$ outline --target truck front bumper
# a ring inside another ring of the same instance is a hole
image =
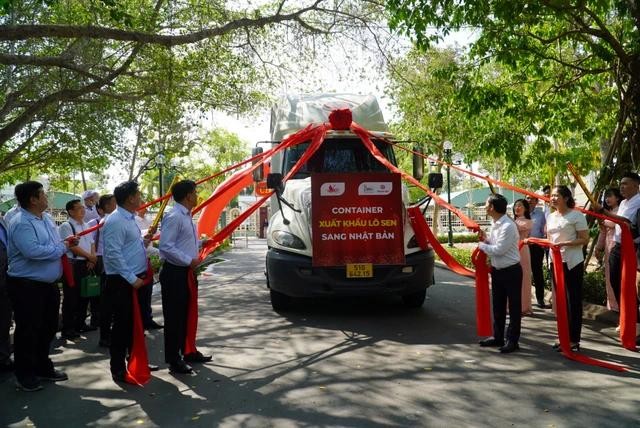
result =
[[[418,252],[405,256],[405,265],[373,265],[373,278],[346,278],[346,267],[313,267],[311,258],[271,248],[267,251],[266,264],[268,286],[273,290],[292,297],[347,296],[393,294],[402,295],[414,293],[425,289],[433,284],[434,255],[432,250]]]

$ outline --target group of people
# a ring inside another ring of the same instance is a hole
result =
[[[156,228],[145,220],[141,193],[135,181],[124,182],[115,187],[113,194],[99,196],[97,192],[87,191],[79,198],[65,204],[69,219],[58,227],[46,210],[49,204],[42,185],[32,180],[18,184],[15,189],[18,207],[0,218],[0,371],[14,370],[17,388],[26,391],[39,391],[43,381],[62,381],[68,379],[66,373],[56,370],[49,356],[49,348],[58,330],[61,298],[58,283],[61,278],[63,285],[61,339],[76,340],[83,333],[100,329],[99,346],[109,348],[111,374],[115,382],[125,382],[127,359],[131,351],[133,336],[133,292],[137,294],[143,326],[147,329],[164,328],[164,353],[171,372],[179,374],[194,373],[190,363],[205,363],[213,358],[198,351],[185,352],[188,310],[191,297],[189,290],[189,274],[196,282],[194,270],[199,263],[199,242],[190,212],[197,204],[197,189],[194,181],[182,180],[173,185],[172,194],[175,204],[162,220],[158,249],[151,244]],[[151,315],[151,299],[153,276],[148,257],[151,252],[157,252],[164,261],[160,275],[164,326],[155,322]],[[90,275],[100,282],[100,296],[88,297],[82,296],[80,284]],[[15,322],[13,356],[12,362],[9,333],[12,317]],[[63,275],[63,254],[69,259],[71,275]],[[150,370],[158,370],[157,366],[150,366]],[[84,232],[97,225],[94,231]]]
[[[532,314],[531,286],[533,281],[537,303],[540,308],[545,308],[545,284],[543,270],[545,249],[537,244],[527,242],[527,238],[546,238],[554,245],[560,247],[564,275],[571,351],[576,352],[580,349],[582,322],[583,275],[585,270],[583,247],[589,242],[589,229],[585,215],[575,209],[575,201],[571,191],[567,186],[559,185],[554,187],[546,186],[542,189],[544,196],[549,197],[550,203],[542,209],[537,207],[538,199],[532,196],[517,200],[513,203],[513,220],[507,214],[508,199],[499,194],[492,194],[485,203],[487,214],[492,220],[492,227],[489,235],[481,231],[479,235],[479,248],[490,257],[492,286],[493,336],[480,341],[481,346],[498,347],[501,353],[510,353],[519,349],[522,316]],[[620,189],[608,189],[605,195],[605,206],[593,205],[592,209],[613,219],[627,223],[631,228],[636,251],[640,256],[640,176],[633,172],[626,172],[620,182]],[[616,222],[606,220],[600,222],[602,236],[596,247],[597,255],[605,255],[606,277],[610,308],[617,309],[620,301],[621,281],[621,226]],[[505,332],[507,310],[509,315],[509,325]],[[560,343],[554,343],[553,349],[560,350]]]

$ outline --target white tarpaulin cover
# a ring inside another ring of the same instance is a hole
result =
[[[291,95],[284,97],[271,109],[271,129],[272,141],[281,141],[284,137],[301,129],[311,123],[318,124],[328,121],[329,114],[332,110],[348,108],[352,111],[352,120],[371,132],[387,132],[388,130],[376,98],[371,95],[343,94],[322,94],[318,95]]]

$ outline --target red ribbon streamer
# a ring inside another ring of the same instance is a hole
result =
[[[132,306],[133,328],[132,343],[125,376],[126,382],[136,385],[141,386],[145,385],[151,378],[148,362],[148,358],[145,340],[144,332],[138,300],[137,289],[132,288]]]
[[[418,243],[423,250],[427,250],[429,243],[436,253],[449,269],[458,274],[470,277],[475,277],[475,273],[458,262],[440,243],[432,232],[422,214],[421,210],[418,206],[408,207],[407,212]]]
[[[424,191],[439,205],[453,212],[463,223],[467,228],[473,231],[479,231],[480,229],[479,225],[474,221],[468,217],[460,210],[445,201],[432,191],[410,175],[398,169],[397,167],[390,163],[371,141],[371,136],[375,137],[371,133],[354,122],[351,127],[351,129],[355,134],[359,136],[362,142],[365,146],[377,160],[388,168],[392,172],[400,173],[404,179],[410,182]]]
[[[187,273],[188,277],[189,302],[188,307],[188,312],[185,343],[184,350],[184,355],[192,354],[197,352],[196,344],[196,340],[198,317],[198,306],[197,302],[198,298],[198,292],[196,284],[196,277],[193,269],[189,268]]]
[[[619,306],[620,312],[620,337],[623,347],[632,351],[637,351],[636,344],[637,304],[636,274],[637,276],[637,263],[636,252],[629,226],[625,223],[620,224],[622,233],[621,238],[621,289]]]
[[[76,284],[75,285],[75,280],[71,263],[66,253],[61,256],[61,261],[63,276],[66,283],[70,288],[74,288]]]
[[[569,330],[569,323],[567,311],[567,303],[564,276],[563,262],[559,246],[555,245],[548,240],[535,238],[528,238],[526,243],[531,243],[550,248],[552,253],[554,282],[556,289],[555,295],[557,300],[556,308],[558,336],[562,353],[568,358],[581,363],[605,368],[617,371],[627,371],[627,367],[617,364],[607,362],[589,357],[571,350]]]
[[[472,254],[472,260],[476,269],[475,273],[476,285],[476,314],[477,334],[480,336],[492,336],[493,332],[491,320],[490,306],[489,273],[489,267],[487,263],[487,255],[477,247]]]

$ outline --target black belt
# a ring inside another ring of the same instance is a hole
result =
[[[515,268],[516,266],[520,266],[520,262],[519,262],[512,265],[502,268],[496,268],[492,266],[492,270],[495,272],[503,271]]]
[[[47,286],[56,285],[56,281],[50,282],[46,282],[38,281],[26,278],[16,277],[7,277],[7,281],[10,282],[14,282],[26,284],[31,284],[41,286]]]
[[[178,269],[186,270],[190,267],[188,266],[184,266],[176,265],[165,260],[163,264],[164,266],[173,268]]]

